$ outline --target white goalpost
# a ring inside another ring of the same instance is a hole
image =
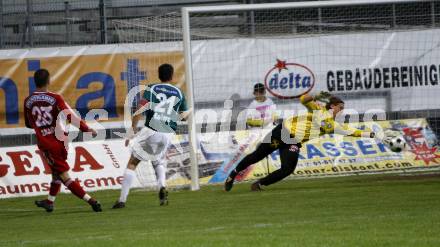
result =
[[[183,42],[184,52],[185,66],[185,80],[187,84],[187,94],[188,106],[191,112],[189,119],[188,129],[188,133],[190,145],[191,174],[191,190],[199,190],[200,186],[199,181],[199,176],[197,156],[197,138],[195,118],[195,112],[194,101],[192,77],[191,54],[191,48],[190,44],[191,38],[189,31],[190,22],[189,18],[189,14],[186,8],[182,8],[182,20]]]

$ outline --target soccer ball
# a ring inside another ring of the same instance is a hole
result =
[[[387,140],[386,145],[387,143],[391,151],[396,152],[400,152],[406,149],[406,143],[404,139],[400,136],[394,136],[396,137],[391,137],[391,138]]]

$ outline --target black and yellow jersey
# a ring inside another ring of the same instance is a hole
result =
[[[326,134],[337,134],[358,137],[370,137],[370,131],[363,131],[350,127],[345,124],[341,124],[335,121],[330,111],[313,100],[306,103],[304,101],[304,95],[300,97],[300,102],[307,108],[307,112],[304,114],[300,114],[296,116],[286,119],[283,123],[284,128],[290,132],[291,139],[292,137],[296,143],[303,143]]]

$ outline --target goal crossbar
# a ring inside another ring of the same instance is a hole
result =
[[[250,4],[224,5],[191,7],[186,7],[182,8],[182,18],[185,14],[194,13],[215,12],[238,11],[247,11],[268,10],[272,9],[295,8],[300,8],[337,7],[348,6],[369,5],[392,4],[412,3],[417,2],[433,2],[433,0],[378,0],[374,1],[368,0],[359,0],[355,1],[351,0],[337,0],[335,1],[298,2],[276,3]]]

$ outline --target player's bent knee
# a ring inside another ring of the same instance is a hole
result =
[[[54,172],[52,174],[52,181],[55,181],[62,180],[59,174]]]
[[[137,165],[137,164],[130,163],[127,165],[127,169],[134,170],[136,169]]]
[[[283,168],[283,173],[286,177],[287,176],[293,173],[295,169],[294,167],[288,167],[284,169]]]
[[[59,178],[64,182],[68,181],[70,178],[70,176],[68,172],[66,171],[67,172],[63,172],[58,175]]]
[[[129,160],[128,164],[127,165],[127,169],[134,170],[135,170],[137,166],[140,162],[141,161],[132,155]]]

